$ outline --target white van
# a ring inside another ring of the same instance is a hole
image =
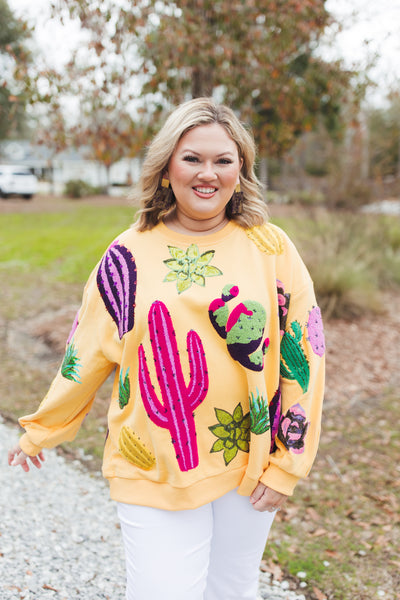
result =
[[[18,195],[30,200],[37,191],[38,184],[37,177],[31,172],[29,168],[23,166],[7,165],[0,165],[0,198],[6,198],[10,195]]]

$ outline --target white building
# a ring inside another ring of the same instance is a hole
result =
[[[7,140],[0,142],[0,162],[4,164],[10,164],[27,166],[37,175],[41,183],[41,189],[49,188],[53,193],[62,194],[66,183],[72,180],[82,180],[95,187],[107,187],[107,171],[105,165],[93,160],[89,160],[85,157],[88,151],[84,148],[78,149],[69,149],[54,155],[52,150],[42,145],[35,145],[25,140]],[[139,158],[127,158],[119,161],[110,167],[110,184],[109,193],[116,195],[125,191],[127,186],[137,181],[139,177],[141,162]]]

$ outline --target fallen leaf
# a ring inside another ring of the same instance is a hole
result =
[[[314,586],[313,589],[313,591],[317,599],[318,600],[327,600],[327,596],[320,591],[319,589]]]
[[[321,528],[317,528],[311,535],[314,537],[317,537],[322,536],[328,534],[328,531],[325,529]]]
[[[58,590],[51,586],[46,584],[43,584],[42,588],[44,589],[53,591],[58,592]]]
[[[308,507],[306,510],[307,515],[313,520],[316,521],[322,520],[321,519],[320,515],[316,512],[316,510],[311,507]]]

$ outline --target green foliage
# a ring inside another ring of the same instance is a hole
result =
[[[82,180],[78,179],[79,180],[71,180],[66,183],[65,186],[64,194],[69,197],[77,199],[87,196],[94,195],[101,193],[101,188],[93,186]]]
[[[121,114],[133,99],[141,115],[136,124],[129,123],[130,134],[124,139],[137,148],[158,128],[168,108],[192,97],[214,95],[237,110],[243,120],[251,122],[261,154],[279,155],[292,146],[296,138],[304,131],[310,131],[320,119],[332,135],[338,135],[341,127],[343,105],[354,74],[347,70],[338,62],[326,62],[316,55],[315,49],[327,26],[332,24],[333,18],[327,11],[323,0],[258,0],[225,0],[167,3],[156,0],[139,0],[132,11],[117,6],[110,0],[60,0],[54,10],[61,15],[65,9],[74,17],[78,17],[91,38],[84,63],[73,60],[66,76],[68,90],[77,89],[76,81],[83,79],[79,89],[84,92],[85,115],[106,114],[117,106]],[[93,128],[88,126],[92,145],[95,141],[102,154],[112,148],[121,132],[112,131],[106,140],[103,134],[92,136]],[[131,85],[133,77],[144,84],[141,89]],[[93,77],[94,70],[101,75],[101,93],[97,77]],[[107,122],[105,130],[109,130],[112,123]]]
[[[21,273],[34,271],[46,273],[47,279],[60,280],[72,283],[84,283],[110,242],[123,230],[129,227],[134,218],[134,210],[123,207],[94,207],[77,205],[75,209],[68,212],[36,213],[34,220],[30,214],[0,214],[0,227],[2,234],[2,243],[0,247],[0,271],[3,275],[10,269],[18,268]]]
[[[392,93],[388,106],[384,108],[375,108],[370,110],[368,116],[369,138],[369,145],[371,172],[376,177],[382,177],[399,174],[400,157],[399,152],[400,146],[399,142],[400,138],[400,91],[396,93]]]
[[[325,204],[326,200],[325,195],[321,192],[317,190],[301,190],[297,191],[289,192],[289,203],[298,203],[305,206],[316,206]]]

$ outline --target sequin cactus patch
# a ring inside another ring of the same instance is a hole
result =
[[[282,337],[285,331],[291,294],[285,292],[284,284],[280,280],[276,280],[277,288],[278,307],[279,317],[280,333]]]
[[[212,453],[223,451],[223,455],[226,467],[235,458],[239,450],[249,453],[250,429],[251,419],[250,412],[244,415],[240,402],[234,410],[232,414],[225,410],[217,408],[214,409],[218,423],[209,427],[212,434],[218,438],[214,443],[210,451]]]
[[[297,381],[301,387],[304,393],[307,392],[310,378],[310,370],[308,361],[305,355],[302,343],[302,338],[303,334],[301,326],[297,321],[293,321],[290,326],[292,333],[288,330],[284,333],[281,342],[281,350],[280,373],[282,377],[290,380]]]
[[[279,386],[269,405],[269,414],[271,426],[271,442],[270,453],[275,452],[277,448],[276,443],[276,437],[278,432],[281,419],[281,392]]]
[[[264,338],[264,330],[266,326],[266,312],[264,308],[259,302],[251,300],[245,300],[237,305],[230,311],[227,303],[239,295],[239,287],[232,285],[226,285],[223,289],[220,297],[213,300],[209,306],[209,318],[218,335],[226,341],[228,351],[232,358],[237,361],[243,366],[253,371],[263,371],[264,358],[269,346],[269,338]]]
[[[189,331],[186,339],[188,356],[190,367],[189,383],[186,384],[183,373],[181,360],[172,319],[165,304],[160,301],[155,301],[150,308],[148,320],[151,345],[161,398],[158,397],[157,392],[152,382],[147,362],[146,353],[142,344],[138,348],[139,362],[139,383],[143,404],[148,416],[155,425],[169,430],[180,470],[184,472],[196,468],[199,462],[194,410],[202,403],[208,393],[208,374],[205,354],[200,337],[194,330]]]
[[[279,440],[283,443],[286,448],[296,454],[300,454],[304,452],[304,441],[309,426],[309,422],[307,422],[305,412],[302,406],[298,403],[291,407],[282,418],[280,424],[278,434]]]
[[[214,256],[216,250],[210,250],[201,254],[196,244],[192,244],[185,250],[172,246],[168,246],[169,251],[171,258],[167,259],[163,261],[166,266],[169,270],[163,281],[176,283],[176,288],[179,294],[189,289],[194,283],[204,288],[207,277],[219,276],[223,274],[219,268],[209,264]]]
[[[254,394],[252,391],[249,398],[250,416],[250,431],[257,435],[263,434],[270,429],[270,418],[267,398],[264,398],[258,391]]]
[[[97,274],[97,283],[100,294],[107,310],[117,326],[120,339],[133,328],[137,278],[135,261],[130,251],[124,246],[115,242],[106,252],[100,264]]]
[[[151,470],[155,465],[156,461],[154,456],[146,447],[132,429],[128,426],[123,426],[120,432],[119,439],[119,451],[127,460],[136,466],[144,470]]]
[[[325,340],[321,312],[319,306],[314,306],[310,312],[307,324],[308,337],[307,339],[310,343],[312,349],[315,354],[321,357],[325,354]]]
[[[119,376],[119,405],[122,410],[128,403],[130,398],[130,389],[129,372],[129,368],[127,368],[125,374],[123,374],[123,369],[121,369]]]
[[[77,350],[72,339],[68,345],[66,349],[65,355],[61,367],[61,373],[63,377],[69,380],[73,381],[77,383],[81,383],[81,379],[79,373],[79,371],[82,365],[79,362],[79,358],[77,354]]]

